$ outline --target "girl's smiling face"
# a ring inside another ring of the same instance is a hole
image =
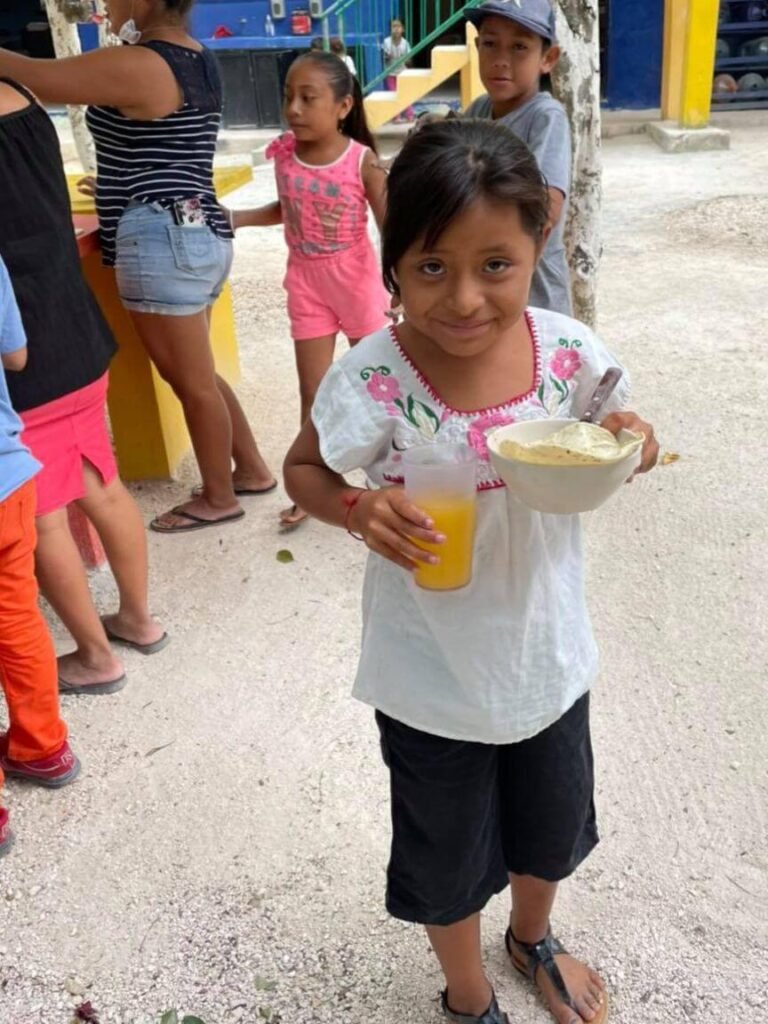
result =
[[[284,99],[284,115],[297,140],[301,142],[313,142],[336,133],[339,125],[349,113],[353,104],[352,95],[337,100],[330,82],[323,70],[311,61],[298,59],[291,67],[286,80]]]
[[[430,249],[424,249],[422,239],[410,247],[395,268],[398,287],[408,326],[449,356],[464,358],[476,357],[502,342],[523,315],[527,304],[531,280],[544,240],[539,244],[524,230],[517,206],[479,199],[452,221]]]

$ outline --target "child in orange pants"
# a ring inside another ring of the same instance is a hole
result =
[[[4,369],[21,370],[26,362],[26,341],[6,267],[0,258],[0,484],[0,680],[8,708],[9,730],[0,734],[0,790],[5,774],[22,777],[48,787],[62,787],[76,778],[81,768],[67,741],[67,730],[59,712],[57,664],[53,644],[38,605],[38,591],[34,570],[36,496],[34,478],[40,467],[20,441],[22,425],[10,404]],[[0,806],[0,856],[8,852],[13,842],[6,809]]]

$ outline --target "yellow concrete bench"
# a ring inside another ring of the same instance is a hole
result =
[[[76,183],[82,175],[69,175],[68,182],[83,271],[116,338],[119,348],[111,367],[108,401],[110,418],[121,477],[126,480],[170,478],[189,447],[190,443],[180,404],[152,365],[118,296],[113,269],[102,266],[93,200],[77,192]],[[211,325],[211,342],[218,372],[233,385],[240,374],[231,289],[228,283],[213,310]],[[252,167],[247,164],[216,169],[214,176],[217,193],[220,198],[252,180]]]

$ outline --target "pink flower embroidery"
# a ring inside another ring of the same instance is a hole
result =
[[[550,362],[550,368],[553,375],[561,380],[569,380],[577,373],[581,366],[582,361],[578,352],[574,349],[568,349],[561,346],[552,356]]]
[[[489,461],[489,457],[486,434],[492,429],[515,422],[515,418],[509,414],[497,411],[484,414],[472,421],[468,430],[467,439],[468,443],[478,454],[483,461]]]
[[[396,378],[374,371],[371,375],[366,385],[367,391],[375,401],[379,402],[391,407],[396,399],[401,398],[401,392],[399,384]]]
[[[265,155],[268,160],[273,160],[279,155],[289,156],[295,151],[296,145],[296,139],[292,132],[286,132],[273,140],[266,149]]]

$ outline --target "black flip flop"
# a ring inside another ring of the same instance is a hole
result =
[[[245,515],[244,510],[213,520],[196,516],[178,506],[163,515],[171,514],[189,521],[189,525],[165,527],[160,522],[160,517],[153,519],[149,525],[153,531],[166,534],[188,532],[226,524],[242,519]]]
[[[70,683],[60,677],[58,679],[58,685],[59,693],[63,695],[105,695],[115,693],[124,688],[127,682],[127,676],[125,673],[115,679],[103,682],[90,684],[80,684]]]
[[[271,493],[276,490],[279,482],[275,481],[270,486],[263,488],[234,488],[234,494],[239,497],[246,496],[262,496]],[[191,494],[193,498],[202,496],[203,492],[202,485],[197,485],[192,489]]]
[[[166,631],[158,640],[148,644],[141,644],[118,635],[110,630],[102,617],[101,621],[107,637],[111,642],[131,649],[145,655],[149,655],[157,653],[165,648],[170,641],[170,637]]]

